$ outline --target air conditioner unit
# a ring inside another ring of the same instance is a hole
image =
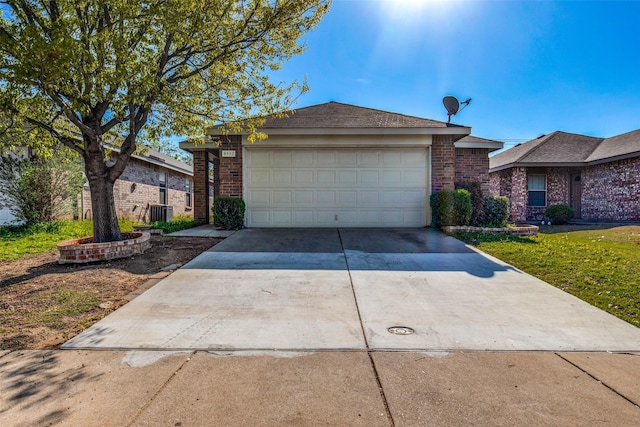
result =
[[[173,218],[173,206],[167,205],[150,205],[150,221],[154,222],[158,221],[171,222]]]

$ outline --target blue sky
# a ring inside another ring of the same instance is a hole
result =
[[[445,95],[452,95],[461,100],[472,98],[471,104],[451,120],[456,123],[471,126],[473,135],[505,141],[508,147],[556,130],[606,137],[640,128],[640,2],[593,1],[589,2],[567,1],[345,0],[334,0],[331,10],[316,30],[306,35],[307,52],[288,61],[274,79],[288,81],[307,77],[311,91],[299,98],[297,107],[332,101],[347,103],[445,121],[447,117],[441,101]]]

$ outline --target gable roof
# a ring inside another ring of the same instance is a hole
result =
[[[306,128],[443,128],[460,126],[448,124],[444,122],[423,118],[379,110],[331,101],[331,102],[295,109],[293,113],[285,118],[268,117],[261,129]]]
[[[582,166],[593,163],[599,163],[617,160],[621,158],[632,157],[640,154],[640,129],[635,131],[609,138],[601,138],[558,131],[521,144],[496,155],[490,158],[490,172],[493,172],[517,166],[527,167],[546,166]]]

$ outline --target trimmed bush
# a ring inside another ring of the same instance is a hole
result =
[[[510,212],[508,198],[501,196],[490,196],[485,199],[483,211],[484,211],[484,225],[490,227],[506,227]]]
[[[468,191],[460,189],[461,190],[442,190],[431,195],[430,199],[430,203],[432,211],[432,225],[439,228],[444,226],[459,225],[469,225],[469,220],[472,212],[471,197]]]
[[[481,226],[483,222],[484,206],[484,195],[482,191],[481,184],[479,181],[466,181],[462,182],[456,183],[456,189],[464,189],[470,192],[471,196],[472,212],[469,223],[472,226]]]
[[[214,224],[229,230],[238,230],[242,228],[244,224],[245,204],[242,199],[229,197],[217,196],[214,200],[212,209],[213,213]]]
[[[567,224],[569,220],[573,217],[574,211],[569,205],[565,204],[556,204],[548,207],[545,211],[545,216],[551,219],[552,223],[558,225],[563,224]]]

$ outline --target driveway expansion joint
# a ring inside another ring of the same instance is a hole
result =
[[[169,377],[159,388],[151,397],[135,414],[127,425],[127,427],[131,427],[146,410],[156,399],[165,389],[169,384],[186,365],[191,359],[195,355],[196,351],[192,351],[189,355],[183,362]]]
[[[588,376],[614,393],[620,397],[633,405],[640,410],[640,404],[637,403],[605,382],[601,380],[592,374],[575,363],[562,356],[562,355],[554,351],[554,354],[563,360],[576,368]]]

